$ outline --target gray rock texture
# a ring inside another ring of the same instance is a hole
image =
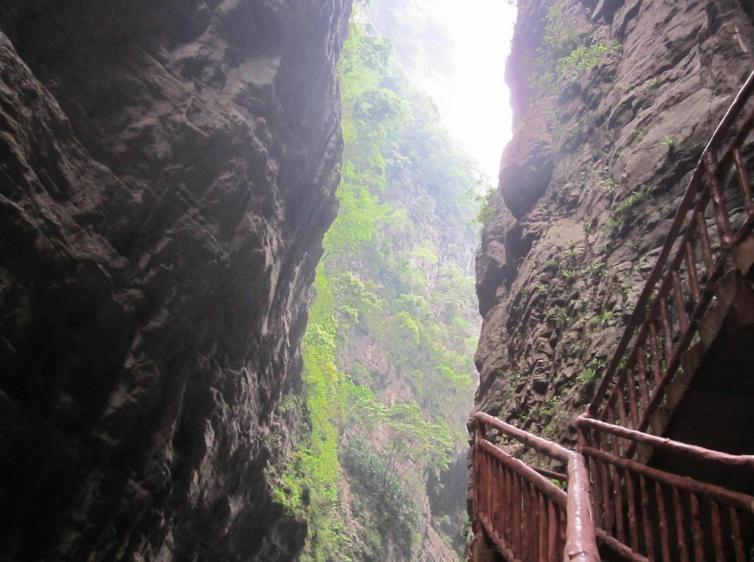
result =
[[[335,190],[342,142],[335,70],[350,7],[350,0],[167,0],[8,1],[0,5],[0,560],[112,560],[207,561],[294,560],[306,534],[306,523],[289,518],[273,501],[264,468],[284,455],[297,413],[277,414],[280,399],[300,387],[299,343],[305,326],[308,291],[321,250],[321,240],[336,211]]]
[[[477,287],[484,323],[476,359],[481,378],[475,407],[569,443],[571,418],[584,408],[653,265],[680,198],[703,147],[746,76],[754,66],[754,35],[750,3],[736,0],[694,0],[651,2],[644,0],[521,0],[512,52],[507,69],[514,107],[514,139],[504,154],[494,217],[486,226],[477,263]]]

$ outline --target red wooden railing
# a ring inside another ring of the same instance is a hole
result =
[[[750,75],[699,160],[654,268],[586,414],[578,418],[579,454],[479,412],[472,419],[474,433],[472,495],[475,537],[484,534],[507,561],[599,560],[595,538],[622,559],[633,561],[694,562],[752,561],[750,547],[754,539],[754,497],[719,486],[653,468],[637,461],[636,451],[666,451],[724,471],[743,471],[754,480],[754,455],[732,455],[658,437],[666,428],[651,421],[661,407],[669,411],[676,407],[667,391],[685,368],[696,368],[683,354],[693,346],[706,345],[700,330],[700,322],[711,306],[722,304],[720,279],[740,265],[734,262],[738,244],[750,237],[754,224],[754,204],[747,161],[754,158],[749,145],[754,129],[754,73]],[[493,429],[568,467],[568,475],[527,465],[487,438],[487,429]],[[567,482],[567,492],[547,479]]]
[[[476,525],[480,525],[486,535],[507,559],[525,562],[556,562],[562,560],[585,562],[599,562],[589,498],[588,474],[582,456],[557,444],[524,431],[483,413],[478,413],[472,419],[474,434],[472,492]],[[535,469],[510,455],[487,439],[487,429],[493,429],[567,466],[567,475],[560,475],[547,469]],[[564,476],[567,482],[567,493],[550,481],[545,475],[559,479]]]
[[[746,471],[754,475],[754,455],[732,455],[678,442],[598,421],[582,416],[577,421],[580,436],[579,451],[586,457],[591,481],[593,513],[599,537],[627,560],[719,562],[729,561],[747,562],[746,548],[754,526],[754,497],[711,484],[655,469],[625,457],[626,452],[640,446],[651,447],[732,471]]]
[[[740,91],[706,147],[694,172],[658,258],[611,361],[598,386],[588,411],[591,417],[645,431],[649,429],[651,414],[667,400],[666,390],[682,368],[683,353],[700,340],[699,321],[716,298],[717,282],[730,267],[730,250],[751,233],[754,222],[754,203],[749,175],[745,165],[744,150],[754,126],[754,108],[751,99],[754,92],[754,72]],[[664,428],[653,428],[660,433]]]
[[[754,497],[695,479],[662,471],[627,458],[627,452],[642,446],[667,451],[720,467],[754,474],[754,455],[733,455],[667,439],[582,416],[577,419],[579,434],[579,454],[481,412],[472,417],[474,434],[472,490],[475,535],[484,534],[507,560],[527,562],[600,561],[596,542],[602,543],[623,560],[642,562],[650,560],[661,562],[749,562],[747,549],[754,538]],[[568,467],[567,475],[531,466],[514,457],[487,438],[488,430],[495,430],[503,437],[509,437]],[[567,482],[566,492],[550,479]]]

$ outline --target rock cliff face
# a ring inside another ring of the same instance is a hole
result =
[[[661,2],[622,0],[520,0],[513,50],[506,68],[514,106],[514,138],[502,157],[499,192],[493,200],[493,219],[486,226],[477,265],[477,290],[484,321],[476,362],[482,376],[475,407],[568,442],[568,427],[574,413],[582,411],[642,288],[702,148],[753,64],[754,34],[749,3],[736,0],[692,0]]]
[[[0,10],[0,560],[294,560],[304,540],[306,523],[288,518],[273,502],[263,471],[284,452],[295,416],[275,413],[282,396],[297,390],[300,384],[299,347],[314,268],[321,255],[321,239],[336,211],[334,192],[342,143],[335,66],[346,28],[350,0],[173,0],[162,2],[10,0]]]

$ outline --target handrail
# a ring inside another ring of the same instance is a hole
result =
[[[574,452],[555,442],[545,439],[509,424],[499,419],[482,412],[474,414],[472,419],[480,422],[489,427],[495,428],[504,434],[518,441],[528,447],[532,448],[545,455],[567,464]]]
[[[566,507],[565,493],[560,488],[553,484],[545,477],[521,461],[508,455],[489,441],[483,440],[478,445],[495,457],[502,463],[509,467],[514,471],[534,484],[538,489],[555,503],[562,507]]]
[[[754,497],[716,485],[666,472],[595,447],[581,446],[580,450],[588,462],[595,492],[592,497],[599,540],[627,560],[654,560],[666,562],[679,559],[684,560],[734,560],[744,562],[748,551],[747,529],[754,514]]]
[[[623,427],[610,424],[582,415],[577,418],[576,423],[580,430],[591,429],[614,435],[638,443],[648,445],[652,447],[686,455],[732,468],[754,470],[754,455],[734,455],[660,437]]]
[[[483,532],[507,559],[527,562],[564,561],[595,562],[599,560],[597,541],[627,560],[638,562],[653,560],[671,560],[672,541],[678,541],[677,548],[685,552],[693,551],[697,560],[703,559],[705,545],[715,544],[717,560],[732,556],[742,562],[746,541],[740,530],[754,514],[754,497],[713,484],[659,470],[621,455],[615,442],[612,453],[590,443],[585,433],[595,431],[658,448],[692,456],[731,468],[754,469],[754,455],[731,455],[613,425],[582,415],[575,421],[580,433],[578,453],[483,413],[477,413],[471,420],[475,435],[473,493],[475,533]],[[568,464],[567,493],[551,482],[534,468],[511,456],[486,438],[486,429],[493,429],[551,458]],[[562,531],[563,510],[565,506],[566,531]],[[555,552],[564,545],[561,559]],[[595,489],[590,491],[590,480]]]
[[[563,560],[578,562],[596,562],[600,560],[596,543],[596,532],[592,518],[589,491],[589,478],[584,459],[581,455],[558,444],[515,427],[480,411],[471,418],[475,428],[475,448],[482,448],[487,450],[491,447],[498,451],[497,455],[509,456],[485,439],[485,427],[493,428],[525,445],[567,465],[566,528],[566,536]],[[531,469],[536,479],[546,479]],[[475,490],[474,497],[478,496],[479,490]],[[478,504],[474,510],[479,511]],[[476,488],[476,482],[472,484]]]
[[[696,324],[712,301],[711,291],[722,270],[723,253],[715,262],[704,215],[711,201],[722,251],[730,249],[754,229],[754,207],[747,173],[743,166],[739,149],[754,125],[754,112],[746,119],[719,159],[715,154],[754,93],[754,72],[752,72],[737,95],[703,151],[664,242],[659,256],[642,291],[613,356],[598,385],[587,411],[591,417],[612,421],[617,418],[609,419],[608,407],[615,402],[618,409],[625,407],[624,398],[636,403],[636,397],[614,396],[624,379],[631,378],[631,384],[626,385],[629,392],[635,392],[634,378],[646,376],[644,362],[646,355],[654,356],[654,378],[637,382],[645,387],[641,408],[624,414],[623,418],[633,415],[636,429],[643,430],[648,426],[650,413],[662,400],[662,394],[680,365],[680,355],[692,341]],[[731,230],[729,214],[720,180],[722,170],[731,170],[735,167],[738,171],[737,179],[744,196],[748,218],[736,233]],[[697,252],[701,252],[707,279],[700,278],[697,271]],[[691,317],[685,309],[688,301],[695,305]],[[633,340],[634,346],[625,365],[626,353]],[[604,402],[613,384],[612,394],[606,407]],[[678,243],[678,247],[672,261],[669,256]],[[683,279],[682,272],[684,265],[687,269]],[[684,286],[684,281],[688,282],[688,292]]]
[[[593,447],[583,447],[582,449],[585,455],[599,459],[654,479],[670,486],[682,487],[692,492],[704,495],[714,500],[727,503],[750,513],[754,513],[754,497],[713,484],[699,481],[695,479],[666,472],[638,462],[615,455]]]
[[[729,108],[713,134],[705,148],[704,152],[710,151],[724,136],[728,131],[743,107],[754,92],[754,71],[752,71],[737,94]]]

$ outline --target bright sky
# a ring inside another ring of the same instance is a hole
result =
[[[479,164],[480,170],[496,184],[500,158],[503,148],[511,136],[511,113],[508,90],[504,80],[505,64],[510,48],[516,14],[515,5],[507,0],[422,0],[430,13],[446,27],[454,42],[454,71],[449,83],[433,83],[428,86],[445,119],[451,134],[458,139]]]

